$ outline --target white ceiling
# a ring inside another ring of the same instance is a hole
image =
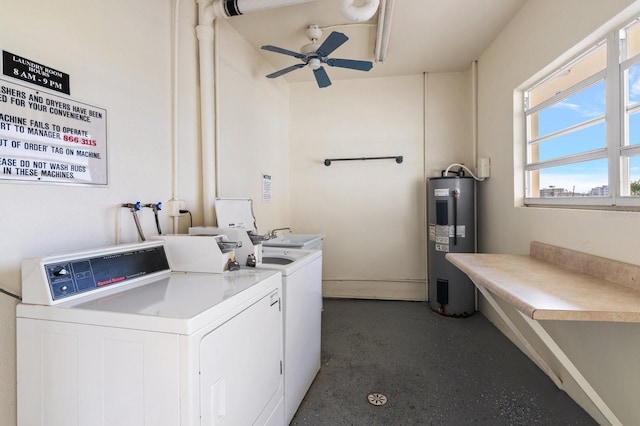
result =
[[[384,63],[374,63],[373,69],[367,73],[324,66],[332,80],[341,79],[412,74],[427,72],[447,72],[468,70],[470,66],[491,43],[514,15],[525,4],[527,0],[396,0],[391,23],[391,32],[387,57]],[[350,24],[340,13],[341,0],[317,0],[307,3],[250,13],[229,19],[229,23],[277,70],[296,64],[300,61],[293,57],[258,49],[263,45],[270,44],[297,52],[305,44],[310,42],[306,35],[306,28],[313,23],[325,28],[322,41],[333,30],[347,34],[349,40],[334,52],[330,57],[374,61],[377,14],[365,24]],[[306,67],[289,73],[282,77],[290,81],[314,81],[313,73]]]

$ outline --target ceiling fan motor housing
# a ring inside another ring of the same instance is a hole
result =
[[[320,45],[319,43],[315,42],[314,43],[310,43],[305,45],[301,48],[300,52],[305,55],[310,55],[315,53],[318,49]]]

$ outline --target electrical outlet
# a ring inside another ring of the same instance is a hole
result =
[[[184,210],[186,206],[185,200],[172,200],[167,201],[164,206],[163,210],[166,210],[168,216],[173,217],[177,217],[181,215],[179,210]]]
[[[481,178],[489,178],[490,176],[490,159],[488,158],[479,158],[478,161],[478,177]]]

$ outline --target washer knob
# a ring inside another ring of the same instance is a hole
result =
[[[60,290],[64,292],[66,292],[68,288],[68,286],[64,285],[60,287]]]
[[[68,272],[65,268],[61,268],[60,270],[54,272],[54,275],[57,276],[63,276],[68,274]]]

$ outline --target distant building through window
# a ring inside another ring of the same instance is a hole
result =
[[[604,186],[595,187],[586,192],[576,192],[575,188],[569,189],[550,186],[547,188],[542,188],[539,193],[540,198],[563,197],[605,197],[609,195],[608,185],[602,185]]]

